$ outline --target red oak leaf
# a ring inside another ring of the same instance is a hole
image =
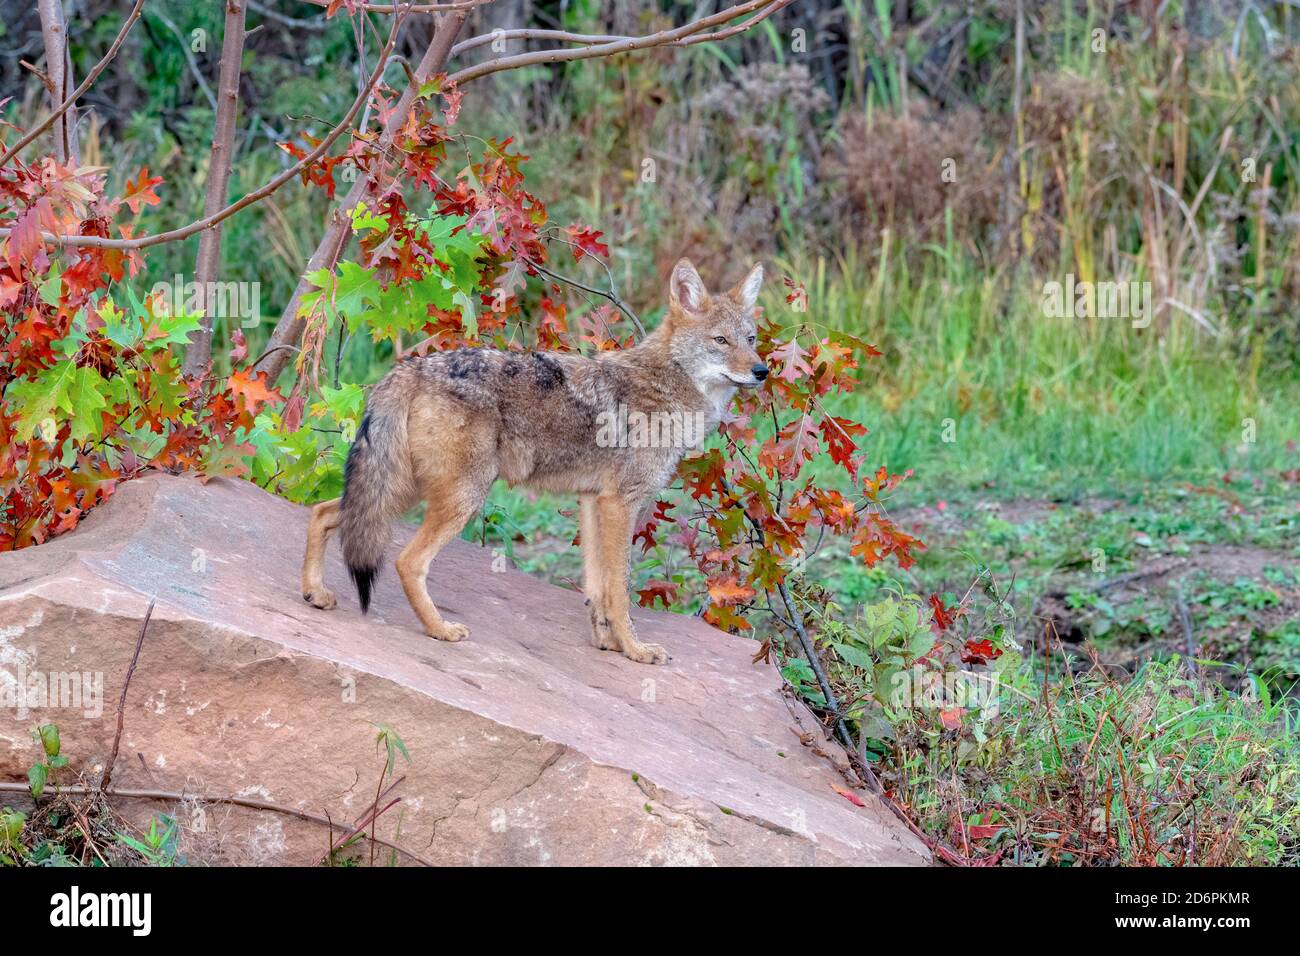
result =
[[[660,579],[656,579],[647,582],[645,587],[637,591],[639,604],[644,607],[652,607],[655,599],[659,599],[665,608],[671,607],[677,600],[678,586],[672,582]]]
[[[995,660],[1003,654],[1003,650],[995,645],[988,639],[977,640],[971,639],[964,644],[960,655],[962,662],[970,664],[988,663],[990,661]]]
[[[776,377],[791,383],[796,382],[800,377],[812,374],[812,369],[806,360],[808,353],[798,345],[797,340],[793,338],[788,342],[777,343],[767,356],[768,365],[781,364],[781,370],[776,373]]]
[[[584,255],[609,259],[609,247],[604,243],[599,241],[604,232],[576,224],[565,227],[564,231],[572,245],[575,261],[580,261]]]

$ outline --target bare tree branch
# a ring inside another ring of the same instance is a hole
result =
[[[205,218],[213,216],[226,205],[235,136],[246,20],[246,0],[227,0],[219,78],[219,95],[209,160],[204,211]],[[200,329],[192,334],[184,359],[183,374],[191,378],[202,373],[210,363],[213,330],[212,297],[207,298]],[[221,256],[221,227],[218,223],[200,234],[194,280],[202,291],[216,278]]]
[[[311,19],[297,18],[280,13],[254,0],[248,0],[248,4],[251,10],[266,18],[291,28],[300,28],[314,30],[325,30],[328,26],[327,20],[323,16]]]
[[[366,12],[381,14],[390,14],[400,11],[404,11],[412,13],[430,13],[441,14],[454,11],[467,10],[492,2],[492,0],[455,0],[455,2],[414,4],[408,8],[406,4],[396,5],[366,3],[360,8]],[[322,7],[329,7],[332,0],[302,0],[307,3]]]
[[[71,64],[67,41],[65,18],[60,0],[38,0],[37,4],[46,56],[46,84],[56,111],[55,120],[57,124],[55,154],[57,161],[63,165],[79,166],[79,150],[76,134],[76,106],[70,101],[62,112],[56,109],[72,98],[68,96],[71,77]]]
[[[382,77],[403,19],[399,17],[393,21],[393,26],[375,69],[365,90],[354,102],[341,122],[329,132],[311,152],[258,189],[251,192],[213,215],[166,232],[126,239],[79,235],[58,235],[42,231],[41,235],[45,242],[68,246],[125,250],[135,250],[184,239],[216,225],[243,209],[267,197],[323,156],[350,125]],[[0,227],[0,238],[8,236],[13,229]]]
[[[620,53],[662,46],[684,46],[724,39],[745,31],[790,4],[794,0],[750,0],[722,11],[693,21],[683,26],[638,37],[624,38],[577,48],[537,51],[493,59],[463,69],[449,76],[450,81],[461,84],[494,73],[534,65],[616,55]],[[709,28],[733,21],[756,11],[756,16],[712,33],[701,33]],[[576,38],[573,42],[586,42]]]
[[[773,3],[753,17],[740,23],[734,24],[724,29],[705,34],[695,35],[681,41],[668,45],[679,46],[689,46],[709,42],[717,42],[745,32],[767,19],[773,14],[794,2],[794,0],[781,0]]]
[[[469,38],[455,45],[452,50],[452,56],[456,56],[475,48],[500,40],[524,40],[533,39],[588,44],[603,43],[612,41],[634,39],[628,36],[577,34],[560,30],[530,29],[501,29]]]
[[[524,261],[533,269],[557,281],[567,284],[587,293],[598,295],[607,299],[630,319],[638,333],[638,337],[643,339],[646,335],[645,327],[639,318],[614,290],[612,277],[605,266],[606,274],[610,281],[610,286],[608,290],[588,285],[572,278],[557,273],[539,263],[524,256]]]
[[[276,380],[292,356],[305,328],[306,320],[298,315],[301,300],[312,284],[305,277],[321,269],[332,267],[350,236],[350,213],[374,185],[370,174],[359,173],[355,182],[342,202],[335,207],[327,221],[325,232],[284,309],[268,343],[267,350],[254,366],[258,371],[266,371],[272,383]],[[467,9],[457,9],[440,18],[426,52],[414,71],[415,83],[408,83],[385,123],[376,147],[381,152],[387,149],[405,122],[418,94],[418,86],[443,69],[457,34],[468,16]]]
[[[115,58],[128,34],[140,16],[145,0],[136,0],[135,4],[104,57],[90,70],[85,79],[51,114],[47,119],[33,128],[0,156],[0,167],[4,166],[13,156],[47,130],[71,109],[78,98],[87,91],[107,65]]]

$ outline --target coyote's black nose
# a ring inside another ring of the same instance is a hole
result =
[[[760,363],[753,366],[751,371],[757,380],[761,381],[765,380],[769,373],[768,367],[764,364]]]

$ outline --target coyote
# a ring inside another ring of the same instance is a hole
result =
[[[426,580],[431,561],[480,509],[495,479],[537,490],[578,494],[585,585],[595,646],[643,663],[666,663],[663,647],[638,641],[630,619],[627,579],[634,522],[673,475],[681,457],[715,428],[738,388],[759,388],[769,371],[757,352],[754,307],[762,281],[762,265],[755,265],[744,280],[725,294],[710,295],[692,264],[684,258],[674,266],[669,285],[669,309],[661,325],[635,347],[585,357],[574,353],[467,348],[402,359],[373,389],[346,463],[344,496],[313,507],[302,575],[302,597],[318,609],[335,608],[336,600],[322,580],[324,550],[330,533],[339,528],[344,557],[365,613],[392,521],[422,499],[427,504],[423,524],[396,560],[396,570],[408,600],[429,636],[454,643],[468,636],[467,626],[444,620],[428,594]],[[634,415],[669,421],[696,420],[693,441],[610,440],[610,423],[626,423]]]

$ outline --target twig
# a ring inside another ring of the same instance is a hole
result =
[[[637,330],[639,337],[643,339],[646,335],[645,327],[639,318],[612,289],[606,290],[590,286],[578,281],[554,272],[534,260],[524,257],[524,261],[532,268],[556,280],[567,284],[586,292],[604,297],[612,303],[630,319]]]
[[[296,18],[279,12],[265,6],[255,0],[247,0],[249,8],[260,15],[288,27],[315,30],[322,30],[327,29],[329,25],[326,18],[322,16],[311,19]]]
[[[374,833],[373,825],[379,816],[397,804],[401,802],[401,798],[395,798],[381,809],[372,808],[359,823],[355,824],[353,829],[336,842],[332,842],[329,850],[322,860],[322,864],[328,861],[330,857],[344,847],[352,839],[358,835],[367,836],[365,830],[367,826],[371,826],[371,832],[368,836],[372,843],[370,865],[374,866],[374,845],[383,843],[384,841],[377,839]]]
[[[451,75],[448,80],[459,84],[498,72],[531,65],[552,63],[607,56],[659,46],[682,46],[723,39],[744,31],[790,4],[794,0],[750,0],[722,11],[690,22],[680,27],[638,37],[619,39],[578,48],[537,51],[493,59],[466,68]],[[712,33],[700,33],[710,27],[730,22],[757,10],[757,15],[743,22]]]
[[[828,708],[834,714],[834,725],[837,736],[852,752],[855,748],[853,742],[839,708],[837,701],[811,639],[808,635],[802,619],[790,598],[784,582],[777,583],[777,589],[783,601],[789,618],[793,623],[802,648],[814,672]]]
[[[845,746],[850,764],[869,790],[880,798],[896,817],[941,860],[952,865],[967,866],[972,862],[969,856],[960,853],[944,842],[925,833],[885,791],[874,771],[854,745],[841,711],[802,619],[782,582],[777,587],[800,641],[801,645],[818,681],[827,705],[833,716],[836,734]]]
[[[347,345],[350,341],[351,336],[350,333],[345,337],[345,332],[347,332],[347,322],[341,322],[340,325],[334,365],[334,387],[337,391],[340,387],[341,363]]]
[[[1128,573],[1091,585],[1083,589],[1098,593],[1104,593],[1118,587],[1133,583],[1147,578],[1160,576],[1173,571],[1175,567],[1156,567]],[[1070,591],[1066,589],[1053,589],[1043,592],[1042,598],[1052,598],[1061,599],[1066,597]]]
[[[1196,666],[1194,662],[1195,646],[1195,641],[1191,617],[1187,604],[1180,589],[1176,594],[1176,606],[1184,636],[1185,650],[1189,668],[1195,670]]]
[[[366,12],[381,14],[391,14],[397,12],[424,13],[445,13],[451,11],[464,11],[493,1],[491,0],[457,0],[457,2],[390,5],[369,3],[361,4],[361,9]],[[302,1],[320,7],[328,7],[332,0],[304,0]]]
[[[273,353],[281,350],[296,351],[301,350],[296,346],[290,345],[278,345],[270,347],[260,354],[256,360],[252,363],[250,367],[255,367],[264,358]]]
[[[173,791],[125,789],[118,788],[110,791],[103,791],[102,796],[180,802],[190,799],[205,803],[233,805],[247,808],[281,813],[330,827],[332,822],[326,817],[306,811],[245,797],[212,795],[199,793],[187,794]],[[433,863],[413,852],[382,838],[375,837],[375,842],[401,853],[426,866],[433,867]],[[100,789],[74,785],[60,788],[60,793],[76,795],[95,795],[101,793]],[[0,792],[30,793],[30,785],[25,783],[0,782]]]
[[[369,822],[371,829],[371,834],[372,840],[374,835],[378,817],[383,811],[378,809],[385,774],[381,773],[379,780],[377,781],[376,792],[369,814]],[[374,854],[375,848],[372,841],[370,857],[370,864],[373,868],[374,862]],[[362,823],[357,828],[363,831],[366,824]],[[385,765],[385,772],[387,772],[389,765],[387,759]]]
[[[629,36],[576,34],[561,30],[539,29],[499,29],[469,38],[454,45],[450,55],[455,56],[489,43],[497,41],[536,39],[585,44],[591,44],[633,39]]]
[[[794,0],[749,0],[725,11],[695,20],[682,27],[645,36],[594,44],[575,50],[542,51],[495,59],[452,75],[451,80],[458,81],[536,63],[563,61],[610,55],[663,45],[679,46],[724,38],[746,30]],[[370,175],[359,177],[346,197],[330,214],[324,234],[303,275],[331,266],[350,237],[346,215],[366,194],[373,181]],[[457,35],[474,3],[431,5],[426,12],[453,11],[440,18],[433,38],[415,74],[423,80],[441,70],[452,50]],[[302,277],[286,305],[268,343],[273,346],[295,343],[302,337],[306,322],[299,314],[299,305],[310,283]],[[387,149],[410,109],[414,92],[409,86],[391,113],[379,143],[380,151]],[[287,356],[280,353],[269,356],[259,368],[274,381],[287,365]],[[708,28],[730,22],[757,10],[757,16],[713,33],[705,32]],[[390,12],[391,8],[367,3],[363,8],[373,12]],[[424,4],[404,8],[414,12],[426,11]],[[325,5],[329,0],[310,0],[318,5]]]
[[[98,787],[101,792],[107,790],[118,753],[123,732],[125,703],[129,686],[137,665],[147,629],[157,599],[151,599],[142,622],[132,657],[126,673],[118,705],[116,730],[111,752]]]

